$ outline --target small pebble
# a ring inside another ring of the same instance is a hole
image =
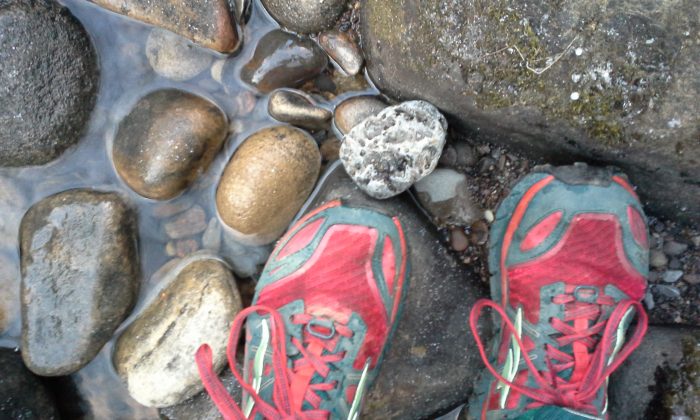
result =
[[[444,148],[439,160],[438,161],[438,166],[449,167],[455,167],[457,162],[457,152],[455,148],[451,144],[447,144]]]
[[[662,285],[654,285],[654,290],[661,295],[667,298],[671,299],[675,299],[679,298],[681,294],[679,290],[675,287],[661,284]]]
[[[194,77],[208,68],[212,60],[212,56],[192,43],[192,42],[169,31],[157,28],[151,31],[146,42],[146,52],[149,62],[156,73],[162,76],[175,81],[184,81]]]
[[[691,285],[695,285],[700,284],[700,274],[687,274],[683,276],[683,280],[687,283]]]
[[[469,236],[470,242],[475,245],[484,245],[488,240],[488,225],[484,221],[480,220],[475,222],[471,225],[471,232]]]
[[[450,231],[450,242],[452,249],[458,252],[462,252],[466,250],[469,244],[469,240],[462,228],[452,228]]]
[[[662,251],[658,250],[651,250],[650,252],[649,259],[650,265],[655,268],[665,268],[668,263],[668,259]]]
[[[207,227],[207,223],[205,211],[200,206],[196,205],[165,224],[164,225],[165,234],[172,239],[179,239],[195,235],[204,231]]]
[[[688,246],[687,244],[677,242],[673,241],[669,241],[664,244],[663,250],[666,255],[671,256],[679,256],[687,250]]]
[[[336,129],[343,135],[349,133],[355,126],[359,124],[367,118],[376,115],[388,106],[376,96],[362,95],[349,98],[337,105],[334,111],[334,124]]]
[[[324,162],[330,162],[339,159],[339,152],[341,145],[341,141],[335,136],[332,135],[322,142],[320,146],[320,151],[322,158]]]
[[[662,277],[663,281],[667,283],[675,283],[683,277],[683,271],[677,270],[669,270],[664,273]]]
[[[700,248],[700,235],[696,236],[694,236],[691,240],[695,248]]]
[[[683,266],[681,262],[678,258],[675,257],[671,259],[669,263],[668,268],[672,270],[678,270],[682,269]]]
[[[484,217],[487,222],[487,223],[491,224],[495,220],[495,216],[493,211],[491,210],[486,210],[484,213]]]
[[[312,130],[318,130],[327,127],[333,114],[328,110],[318,106],[307,95],[300,91],[289,89],[279,89],[271,93],[268,104],[268,113],[276,120]]]
[[[655,306],[653,295],[650,291],[647,291],[644,298],[644,303],[647,309],[647,310],[651,311]]]
[[[464,141],[457,141],[454,145],[457,155],[457,160],[456,164],[460,167],[470,167],[476,164],[478,160],[477,154],[473,147]]]
[[[362,68],[364,60],[360,48],[351,36],[347,33],[334,30],[320,33],[318,40],[320,46],[330,57],[347,75],[352,76],[357,75]]]

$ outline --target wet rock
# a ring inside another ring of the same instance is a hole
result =
[[[350,97],[337,105],[334,111],[334,125],[342,135],[349,133],[355,126],[364,121],[367,117],[375,116],[388,106],[376,96],[365,95]]]
[[[223,53],[230,53],[235,51],[239,44],[239,38],[238,29],[229,9],[228,2],[219,0],[204,0],[193,2],[184,2],[176,0],[90,0],[95,4],[120,14],[173,32],[202,46]]]
[[[376,198],[388,198],[403,192],[416,182],[431,173],[437,164],[445,142],[447,126],[446,120],[435,107],[425,101],[409,101],[383,110],[376,116],[367,118],[360,124],[356,126],[345,136],[340,151],[340,158],[346,170],[353,180],[369,195]]]
[[[662,251],[658,250],[650,250],[650,265],[655,268],[662,268],[666,267],[668,263],[668,259]]]
[[[346,32],[342,32],[335,30],[320,33],[318,40],[319,44],[335,63],[348,75],[353,76],[358,74],[362,69],[364,62],[361,50],[353,38]]]
[[[482,217],[483,211],[475,201],[468,189],[468,182],[465,175],[450,169],[438,168],[430,174],[416,183],[413,187],[420,202],[428,211],[438,224],[449,224],[463,226],[468,226]]]
[[[22,217],[27,203],[25,196],[17,185],[11,180],[0,176],[0,214],[3,214],[0,218],[0,248],[9,249],[7,250],[16,248],[19,226]]]
[[[469,237],[471,243],[475,245],[484,245],[487,243],[489,235],[489,229],[487,224],[482,220],[478,220],[471,225],[471,231]]]
[[[152,92],[141,99],[120,124],[113,146],[113,157],[115,168],[126,184],[139,194],[147,198],[163,200],[175,197],[187,188],[201,173],[205,171],[220,149],[227,135],[228,126],[225,114],[214,104],[205,99],[187,92],[169,89]]]
[[[473,378],[483,368],[468,326],[469,312],[476,299],[486,295],[481,280],[469,272],[441,243],[436,231],[414,206],[409,197],[404,196],[378,201],[366,196],[347,175],[340,164],[336,163],[330,168],[306,210],[312,209],[326,202],[340,198],[349,205],[377,208],[400,219],[407,239],[411,275],[403,313],[389,351],[383,363],[381,371],[366,400],[362,418],[373,419],[399,418],[404,419],[430,418],[434,413],[453,407],[466,399],[471,391]],[[484,338],[488,340],[488,332],[484,331]]]
[[[218,420],[223,418],[207,392],[203,392],[177,405],[160,409],[159,413],[161,417],[166,420]],[[241,402],[242,388],[227,368],[220,378],[229,395],[231,395],[234,401]],[[243,370],[243,366],[239,364],[238,368],[241,373]]]
[[[689,245],[673,241],[669,241],[664,244],[663,250],[666,255],[674,257],[683,254],[688,248]]]
[[[315,33],[332,26],[345,8],[347,0],[262,0],[263,5],[273,18],[282,26],[295,32],[302,33]]]
[[[675,283],[679,281],[683,276],[683,271],[677,270],[670,270],[663,273],[662,280],[667,283]]]
[[[0,166],[15,166],[42,165],[57,158],[68,148],[78,142],[87,124],[95,102],[97,88],[99,84],[97,58],[89,37],[82,26],[67,9],[55,2],[22,0],[5,0],[0,5]]]
[[[0,255],[0,335],[8,332],[12,333],[11,329],[15,330],[18,323],[20,309],[19,304],[19,272],[15,262],[1,254]]]
[[[65,375],[76,371],[93,359],[131,309],[139,290],[139,269],[135,215],[118,194],[82,189],[62,192],[44,199],[31,207],[23,218],[20,230],[21,264],[22,355],[26,364],[33,372],[45,376]]]
[[[459,167],[471,167],[477,163],[477,156],[475,151],[473,147],[467,143],[463,141],[457,141],[454,145],[456,153],[456,165]]]
[[[311,192],[319,174],[321,158],[316,142],[304,131],[288,126],[276,126],[260,130],[247,138],[232,157],[223,174],[216,193],[217,208],[223,222],[230,227],[228,231],[241,242],[251,245],[260,245],[274,242],[285,230]]]
[[[197,348],[203,343],[208,343],[213,351],[215,368],[220,369],[225,363],[225,348],[232,320],[241,308],[241,303],[234,279],[227,267],[218,260],[202,257],[197,257],[181,264],[164,279],[165,286],[154,295],[142,311],[117,340],[113,358],[115,368],[126,384],[131,396],[141,404],[152,407],[163,407],[177,404],[195,395],[203,389],[194,358]]]
[[[673,300],[678,299],[681,295],[679,289],[675,287],[662,284],[658,284],[653,286],[653,291],[664,298]]]
[[[203,208],[196,204],[195,206],[177,216],[172,220],[164,224],[164,229],[167,236],[173,239],[179,239],[195,235],[204,231],[207,227],[206,214]]]
[[[270,94],[268,105],[268,113],[276,120],[312,130],[318,130],[327,126],[332,114],[330,111],[315,104],[313,100],[301,91],[285,89],[279,89]]]
[[[336,136],[332,136],[323,141],[323,142],[320,146],[320,152],[322,156],[322,160],[325,162],[333,161],[339,159],[339,151],[341,146],[341,142]]]
[[[458,252],[462,252],[466,250],[469,245],[469,240],[462,228],[451,228],[450,231],[450,244],[453,250]]]
[[[534,159],[572,162],[589,160],[619,166],[629,175],[651,212],[693,223],[700,218],[700,148],[696,147],[700,122],[696,101],[700,94],[700,2],[661,0],[632,5],[627,1],[607,3],[566,0],[464,2],[456,0],[425,3],[421,0],[368,0],[362,3],[360,22],[361,39],[369,75],[381,92],[397,100],[425,99],[448,115],[456,134],[475,140],[510,146]]]
[[[700,364],[697,353],[697,344],[700,339],[700,332],[696,329],[672,327],[651,326],[641,345],[630,357],[611,377],[609,388],[611,418],[639,419],[646,418],[669,418],[673,415],[695,418],[699,415],[697,390]],[[695,403],[695,412],[682,412],[684,401],[687,409]],[[679,377],[693,378],[694,383],[685,382]]]
[[[302,83],[315,77],[327,66],[328,60],[324,52],[310,39],[301,37],[278,30],[273,30],[262,37],[258,43],[252,59],[242,68],[240,76],[243,81],[254,86],[259,90],[266,93],[278,88],[287,87],[297,87]]]
[[[200,49],[189,41],[169,31],[156,28],[154,28],[149,35],[146,44],[146,55],[151,66],[157,74],[172,80],[179,81],[184,81],[194,77],[209,67],[213,59],[211,55]]]
[[[0,375],[0,418],[7,419],[59,419],[59,414],[52,395],[44,383],[24,366],[21,355],[10,349],[0,348],[0,366],[2,366],[2,375]]]

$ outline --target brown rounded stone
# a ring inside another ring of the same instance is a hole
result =
[[[247,244],[259,245],[273,242],[284,232],[311,192],[319,174],[321,159],[319,150],[314,140],[305,132],[290,126],[276,126],[263,129],[250,136],[235,153],[225,169],[218,187],[216,197],[217,208],[222,221],[231,228],[236,238]]]
[[[199,174],[206,170],[225,140],[228,128],[226,116],[214,103],[193,94],[176,90],[160,90],[147,95],[139,101],[131,112],[121,123],[113,145],[113,157],[115,168],[126,184],[139,194],[148,198],[162,200],[173,198],[186,189],[196,178]]]
[[[340,103],[335,109],[334,114],[334,122],[335,126],[341,134],[346,134],[355,126],[368,117],[376,115],[388,106],[375,96],[367,95],[362,95],[349,98]]]

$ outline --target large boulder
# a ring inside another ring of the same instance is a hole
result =
[[[354,184],[338,161],[330,167],[305,210],[312,209],[326,202],[340,198],[348,205],[375,208],[398,217],[404,227],[409,253],[410,275],[403,313],[378,377],[366,400],[362,418],[373,419],[399,418],[404,419],[426,418],[465,401],[471,391],[473,378],[482,368],[481,361],[468,325],[469,311],[477,299],[486,295],[483,282],[452,255],[440,241],[435,229],[405,194],[386,200],[375,200],[366,195]]]
[[[59,376],[75,372],[92,360],[128,314],[138,294],[139,286],[136,216],[117,193],[78,189],[62,192],[41,200],[27,211],[20,226],[21,276],[22,356],[29,369],[42,376]]]
[[[56,158],[78,141],[89,119],[95,101],[98,84],[98,70],[97,57],[88,35],[82,26],[68,10],[54,1],[42,0],[0,0],[0,166],[42,165]]]
[[[700,150],[698,143],[700,128],[697,106],[700,89],[700,2],[690,0],[654,0],[639,2],[616,0],[605,2],[566,0],[528,0],[479,2],[455,0],[428,2],[416,0],[362,0],[361,33],[370,76],[383,92],[399,100],[420,98],[432,102],[451,117],[450,125],[464,136],[510,146],[532,157],[556,162],[586,160],[618,165],[631,176],[652,211],[698,220],[700,216]]]

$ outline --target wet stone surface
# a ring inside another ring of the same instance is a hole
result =
[[[266,9],[280,25],[290,30],[301,33],[314,33],[332,26],[343,11],[348,0],[261,0]]]
[[[228,130],[226,116],[214,103],[190,93],[176,90],[161,90],[149,94],[140,100],[121,123],[114,140],[113,153],[114,165],[121,178],[137,193],[148,198],[162,200],[172,198],[188,187],[202,172],[206,171],[225,140]]]
[[[297,87],[302,83],[317,76],[329,64],[326,54],[309,38],[301,37],[278,30],[273,30],[262,37],[257,46],[253,57],[243,68],[240,75],[243,81],[254,86],[262,92],[266,93],[281,87]]]
[[[318,38],[319,44],[326,52],[345,73],[351,76],[358,74],[362,69],[364,60],[363,59],[362,52],[354,39],[348,33],[335,30],[321,33]]]
[[[337,105],[334,111],[334,122],[335,126],[341,134],[346,134],[356,126],[367,118],[378,114],[388,106],[376,96],[362,95],[349,98]]]
[[[186,39],[166,30],[156,28],[151,31],[146,42],[145,49],[148,60],[155,72],[162,76],[175,81],[182,81],[190,79],[202,72],[210,66],[212,61],[212,56],[201,50]]]
[[[312,99],[300,91],[287,89],[278,89],[271,94],[268,103],[268,113],[276,120],[312,130],[318,130],[327,127],[332,116],[331,112],[324,108],[317,106]]]
[[[48,197],[34,205],[23,218],[20,235],[21,253],[22,355],[26,364],[33,372],[45,376],[55,376],[73,373],[88,363],[111,337],[116,328],[127,315],[135,301],[139,287],[139,273],[136,222],[133,212],[118,194],[88,190],[71,190]]]
[[[7,0],[0,3],[0,166],[42,165],[55,159],[71,146],[77,143],[85,129],[95,102],[97,88],[99,84],[97,57],[90,39],[82,26],[67,9],[54,2],[38,2],[26,0]]]
[[[280,237],[311,192],[320,171],[321,156],[315,141],[304,131],[288,126],[278,126],[262,129],[246,139],[227,165],[217,189],[216,198],[217,208],[223,222],[230,228],[229,232],[240,242],[250,245],[264,245],[274,241]]]

